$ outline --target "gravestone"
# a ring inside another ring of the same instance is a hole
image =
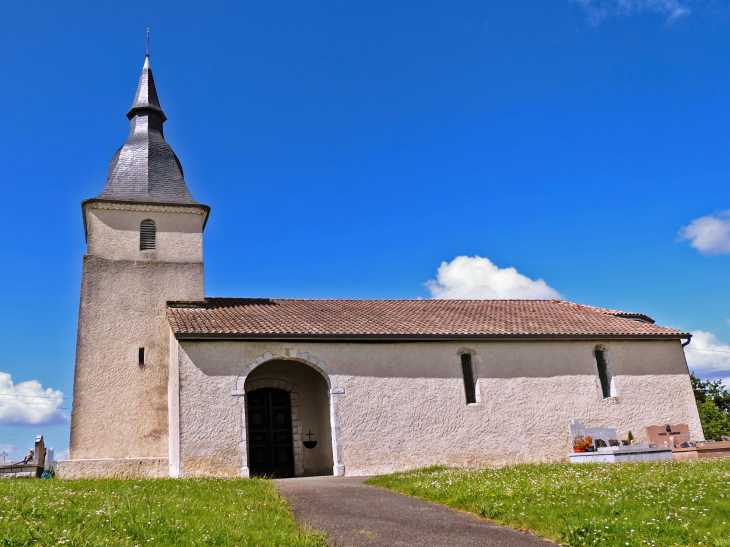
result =
[[[52,465],[54,462],[54,448],[52,447],[47,449],[46,450],[44,468],[45,472],[46,471],[50,470]]]
[[[0,479],[7,478],[33,477],[40,478],[43,472],[46,461],[46,451],[43,436],[39,434],[35,441],[35,447],[27,459],[20,461],[13,461],[0,463]],[[5,452],[3,458],[8,457]]]
[[[594,446],[598,446],[596,441],[601,440],[605,443],[603,446],[607,446],[611,440],[617,440],[617,435],[616,430],[611,428],[593,427],[587,427],[576,418],[574,418],[569,424],[570,438],[571,442],[578,436],[588,437],[589,436],[593,438]]]
[[[689,429],[687,424],[666,424],[659,426],[646,426],[645,429],[649,443],[655,443],[659,446],[679,447],[683,443],[690,441]]]
[[[34,458],[30,461],[42,470],[44,466],[45,462],[45,446],[44,441],[42,435],[37,435],[35,442],[35,453]]]

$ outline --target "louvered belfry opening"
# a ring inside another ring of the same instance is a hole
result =
[[[155,222],[149,219],[141,222],[140,229],[140,250],[151,250],[155,249],[156,227]]]
[[[475,388],[472,361],[472,356],[466,352],[461,355],[461,362],[465,388],[466,398],[466,403],[471,404],[476,403]]]

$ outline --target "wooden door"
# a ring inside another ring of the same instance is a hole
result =
[[[251,476],[268,476],[281,478],[294,477],[293,441],[290,402],[290,395],[287,391],[271,388],[263,388],[246,393],[247,405],[249,450],[249,470]]]

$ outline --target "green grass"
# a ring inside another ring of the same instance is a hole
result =
[[[156,480],[84,480],[74,481],[19,479],[0,480],[0,546],[130,546],[173,545],[196,546],[325,546],[323,538],[312,532],[302,530],[293,519],[290,510],[269,481],[257,479],[222,480],[218,479]]]
[[[632,546],[673,546],[677,545],[730,546],[730,459],[710,461],[701,460],[670,462],[578,465],[560,464],[520,465],[497,468],[462,469],[456,468],[433,468],[376,477],[367,483],[463,510],[514,528],[527,530],[569,546],[599,545]]]

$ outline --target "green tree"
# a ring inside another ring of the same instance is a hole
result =
[[[706,440],[722,440],[722,436],[730,436],[730,415],[718,409],[712,401],[708,400],[706,402],[697,404],[700,417]]]
[[[721,380],[712,381],[708,380],[704,381],[699,378],[692,372],[690,376],[695,397],[698,403],[703,403],[710,399],[714,403],[717,408],[727,413],[730,413],[730,392],[726,389]]]
[[[720,380],[713,381],[700,379],[692,372],[690,376],[701,422],[706,440],[721,440],[723,436],[730,436],[730,392],[725,387]]]

